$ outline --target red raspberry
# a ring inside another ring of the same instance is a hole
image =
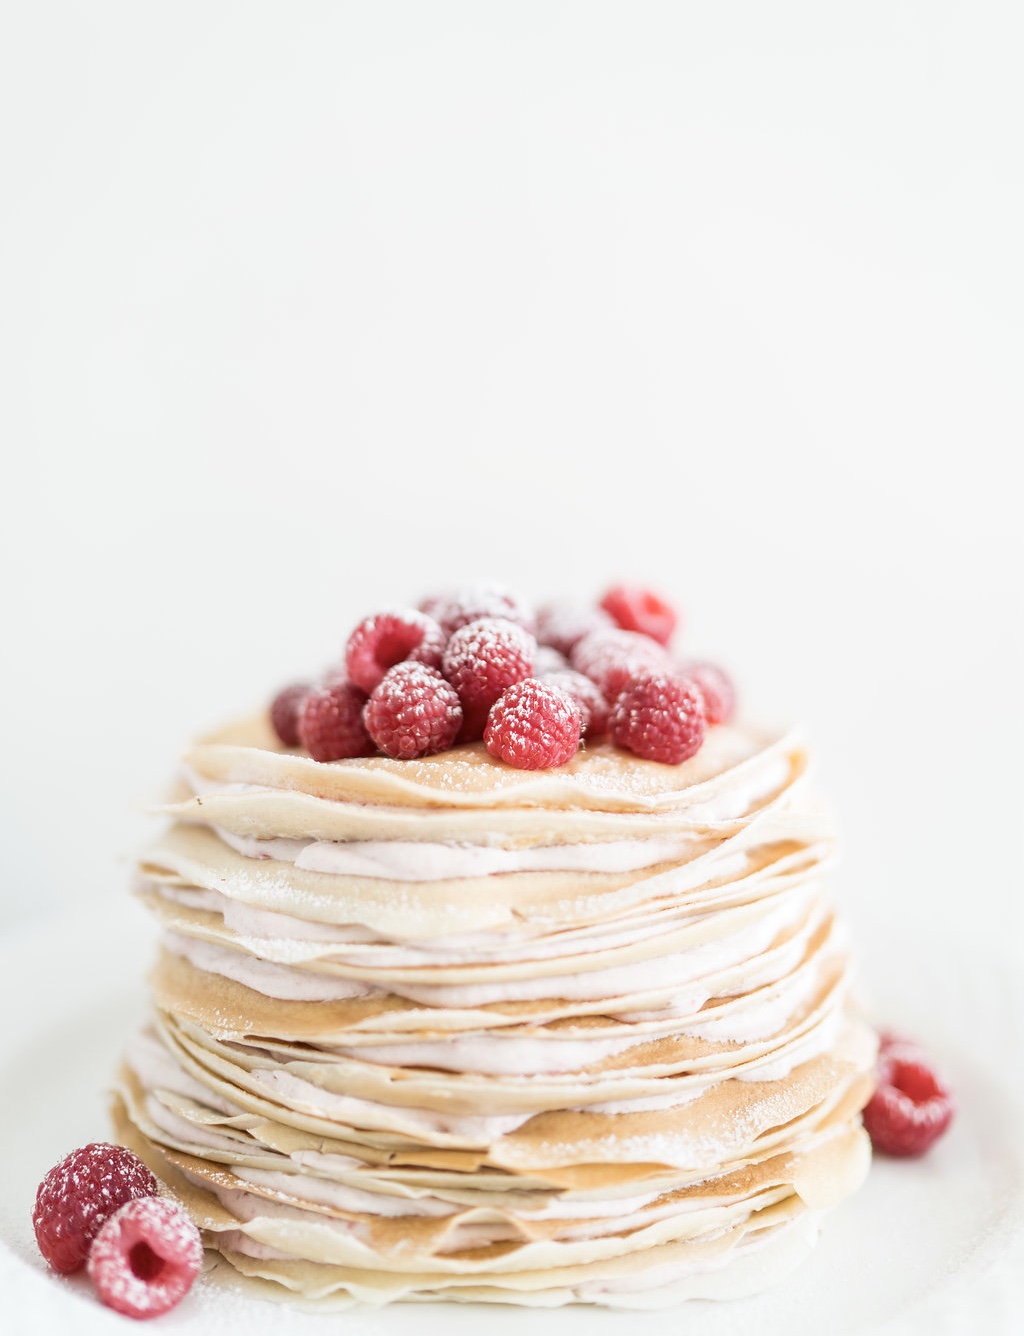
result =
[[[949,1086],[931,1067],[924,1053],[915,1043],[883,1034],[878,1063],[878,1086],[863,1112],[863,1121],[875,1149],[891,1156],[914,1157],[922,1155],[947,1129],[953,1119],[954,1105]]]
[[[612,629],[594,632],[584,637],[575,647],[570,657],[573,668],[587,676],[597,684],[607,700],[613,701],[630,679],[654,671],[669,671],[670,662],[666,651],[650,638],[633,632]]]
[[[270,717],[272,726],[279,740],[286,747],[293,748],[301,745],[298,730],[298,716],[303,703],[311,688],[310,683],[293,683],[277,693],[270,707]]]
[[[537,638],[540,644],[549,645],[568,656],[583,637],[594,631],[613,629],[617,623],[602,609],[586,603],[565,601],[549,604],[540,609],[537,616]]]
[[[149,1197],[128,1203],[108,1219],[97,1235],[89,1254],[88,1271],[104,1304],[118,1312],[136,1318],[148,1318],[164,1313],[177,1304],[190,1289],[202,1265],[203,1247],[199,1231],[177,1203],[157,1197]]]
[[[670,604],[651,591],[638,586],[619,585],[607,590],[599,605],[606,611],[620,628],[646,635],[664,646],[668,644],[677,625],[677,614]]]
[[[404,662],[389,670],[369,699],[364,710],[365,725],[372,739],[384,754],[397,759],[410,759],[443,751],[453,745],[463,721],[463,712],[456,689],[436,670],[420,663]]]
[[[569,661],[566,656],[548,645],[538,644],[534,662],[534,674],[538,679],[551,673],[563,671],[570,669]]]
[[[671,764],[678,764],[692,757],[700,748],[706,732],[703,701],[698,688],[688,680],[661,673],[654,673],[635,679],[627,685],[612,706],[609,718],[610,735],[616,744],[644,758]]]
[[[365,692],[372,692],[390,668],[406,660],[424,663],[439,670],[446,641],[445,633],[434,619],[421,612],[409,609],[381,612],[365,619],[358,625],[349,638],[346,651],[346,669],[349,680]]]
[[[484,582],[465,586],[430,596],[421,602],[420,611],[434,618],[448,637],[461,628],[478,620],[499,618],[513,622],[532,632],[534,619],[530,610],[500,584]]]
[[[579,747],[583,720],[579,706],[568,694],[554,686],[530,678],[510,686],[491,709],[484,734],[485,745],[491,754],[517,768],[532,770],[549,768],[565,764],[573,758]]]
[[[589,678],[571,669],[567,669],[541,675],[542,681],[563,691],[575,701],[581,712],[584,736],[593,737],[606,731],[608,718],[608,704],[597,685]]]
[[[693,662],[682,665],[679,673],[697,685],[704,699],[706,721],[710,726],[728,722],[734,714],[736,702],[735,688],[729,676],[718,665],[707,662]]]
[[[314,689],[307,695],[299,715],[298,731],[301,742],[314,760],[324,762],[373,755],[374,748],[363,721],[363,710],[366,700],[366,694],[345,680],[333,679]]]
[[[77,1270],[85,1261],[91,1242],[109,1217],[128,1201],[157,1194],[157,1180],[141,1160],[127,1148],[106,1143],[91,1143],[72,1152],[49,1171],[38,1187],[33,1215],[33,1223],[38,1246],[46,1261],[58,1272],[67,1273]]]
[[[443,673],[458,692],[464,715],[461,739],[472,742],[482,736],[490,709],[507,687],[528,677],[533,673],[537,646],[534,637],[522,627],[506,619],[492,618],[474,622],[459,629],[452,636],[444,654]]]

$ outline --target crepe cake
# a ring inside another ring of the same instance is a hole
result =
[[[667,766],[600,741],[560,768],[532,773],[500,763],[478,741],[408,762],[375,755],[321,764],[279,743],[263,715],[245,719],[190,748],[166,813],[171,824],[142,857],[136,891],[162,925],[150,1022],[128,1051],[114,1100],[117,1132],[178,1195],[223,1263],[280,1295],[328,1305],[438,1300],[652,1307],[691,1297],[736,1297],[785,1276],[812,1247],[822,1213],[859,1187],[871,1157],[859,1112],[871,1093],[876,1037],[850,1007],[850,951],[824,886],[835,843],[828,817],[808,785],[808,759],[800,736],[721,724],[688,762]]]

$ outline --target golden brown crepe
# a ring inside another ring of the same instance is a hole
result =
[[[450,1298],[468,1301],[651,1307],[689,1297],[746,1294],[789,1272],[813,1243],[820,1215],[860,1185],[870,1156],[858,1114],[870,1093],[875,1038],[850,1007],[850,954],[825,886],[834,843],[827,816],[808,785],[808,758],[799,737],[719,725],[692,761],[667,767],[601,744],[552,772],[518,772],[471,745],[411,763],[379,758],[322,764],[278,747],[263,718],[244,720],[190,748],[167,813],[172,823],[140,860],[136,891],[163,927],[150,1022],[126,1056],[116,1092],[116,1130],[179,1195],[230,1273],[261,1289],[321,1304]]]

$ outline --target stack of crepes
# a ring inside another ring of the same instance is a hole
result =
[[[872,1089],[875,1036],[850,1008],[848,947],[822,883],[834,845],[827,817],[806,786],[807,757],[798,738],[716,726],[693,760],[669,767],[599,744],[557,771],[515,771],[472,744],[418,761],[363,759],[324,764],[282,749],[259,718],[195,745],[185,756],[183,787],[166,809],[174,823],[143,858],[137,891],[163,925],[151,1022],[128,1052],[116,1095],[117,1131],[176,1192],[222,1259],[266,1290],[327,1304],[448,1299],[543,1305],[577,1302],[637,1307],[750,1293],[788,1273],[813,1245],[821,1213],[859,1186],[871,1157],[859,1114]]]

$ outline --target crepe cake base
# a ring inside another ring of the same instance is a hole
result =
[[[808,759],[798,736],[716,727],[694,761],[667,767],[599,746],[556,772],[516,772],[469,746],[414,764],[375,759],[322,765],[276,747],[261,720],[244,721],[191,749],[168,812],[173,824],[141,859],[136,890],[162,925],[152,1021],[125,1057],[114,1108],[117,1132],[181,1198],[228,1274],[264,1291],[318,1305],[433,1300],[652,1307],[686,1298],[744,1295],[786,1275],[812,1247],[822,1214],[859,1187],[871,1156],[858,1114],[871,1092],[875,1038],[853,1011],[848,946],[826,890],[832,831],[807,782]]]

